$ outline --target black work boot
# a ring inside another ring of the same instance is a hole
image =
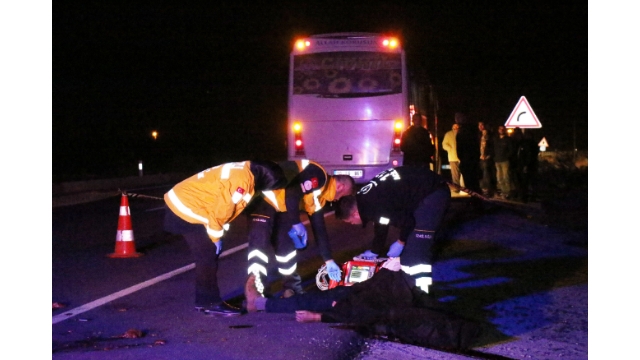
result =
[[[287,298],[292,296],[296,294],[305,294],[301,284],[302,283],[300,275],[297,272],[292,274],[283,276],[282,283],[283,293],[283,297]]]

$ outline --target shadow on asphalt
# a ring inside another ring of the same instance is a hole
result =
[[[476,211],[466,198],[452,199],[452,204],[439,235],[436,264],[447,261],[468,263],[455,269],[470,276],[463,279],[434,284],[433,293],[435,298],[441,299],[443,309],[483,324],[484,332],[476,347],[508,341],[518,334],[504,334],[493,319],[495,307],[518,298],[535,297],[536,301],[527,305],[521,320],[522,324],[510,324],[511,331],[529,332],[532,327],[539,328],[549,325],[541,308],[552,300],[544,293],[554,289],[588,283],[588,259],[586,253],[582,256],[567,255],[534,257],[526,256],[528,249],[502,245],[485,239],[453,239],[453,234],[464,226],[484,221],[486,215],[502,216],[516,216],[565,235],[561,244],[583,248],[587,248],[587,207],[586,184],[580,181],[577,186],[548,192],[540,202],[523,204],[512,201],[484,201],[482,211]],[[530,312],[539,313],[536,320],[531,320]],[[518,313],[513,316],[518,321]]]

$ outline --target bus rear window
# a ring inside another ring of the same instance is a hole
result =
[[[353,52],[328,52],[324,53],[314,53],[294,56],[293,83],[293,95],[313,95],[333,97],[365,96],[400,93],[402,89],[401,54],[397,53]]]

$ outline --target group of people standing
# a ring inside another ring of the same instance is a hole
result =
[[[538,148],[530,132],[516,127],[510,134],[504,125],[498,126],[497,133],[493,133],[487,123],[470,121],[464,114],[456,113],[455,120],[451,130],[444,135],[442,146],[447,153],[453,183],[477,192],[482,192],[483,196],[527,202],[535,198],[536,194],[538,163]]]

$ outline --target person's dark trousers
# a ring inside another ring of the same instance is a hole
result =
[[[450,189],[444,183],[441,187],[424,198],[414,212],[415,227],[407,239],[407,241],[402,253],[400,261],[402,266],[410,268],[420,265],[431,265],[433,270],[433,261],[434,257],[433,250],[437,232],[439,228],[451,201]],[[422,269],[414,274],[409,274],[416,280],[421,278],[430,277]]]
[[[461,160],[459,164],[459,170],[463,179],[465,187],[471,190],[476,192],[481,193],[479,177],[480,177],[480,173],[478,164],[475,160],[473,161],[465,161]]]
[[[256,274],[256,286],[259,292],[263,294],[269,294],[269,289],[264,287],[268,285],[267,281],[269,274],[272,270],[269,265],[269,257],[272,247],[271,239],[275,220],[276,212],[275,208],[269,204],[264,199],[260,198],[255,200],[255,204],[253,204],[249,210],[248,221],[248,272]]]
[[[266,312],[277,313],[292,313],[298,310],[304,310],[318,312],[329,311],[333,306],[333,302],[341,300],[347,297],[351,288],[347,286],[337,286],[339,287],[323,291],[315,291],[297,295],[287,298],[270,298],[266,301],[265,310]]]
[[[493,191],[494,191],[493,186],[493,175],[495,171],[493,168],[493,160],[480,160],[479,163],[482,175],[480,182],[480,186],[482,190],[484,195],[492,195]]]
[[[279,213],[268,203],[263,199],[257,199],[250,212],[249,219],[249,236],[248,253],[250,257],[248,266],[254,270],[261,265],[269,272],[273,269],[262,259],[262,254],[267,256],[271,253],[267,250],[273,247],[276,256],[275,265],[279,274],[282,278],[282,289],[292,289],[296,294],[303,293],[301,276],[294,270],[297,266],[297,252],[288,232],[293,225],[284,213]],[[258,290],[265,295],[270,295],[268,280],[274,277],[270,273],[268,277],[262,274],[256,280],[256,284],[264,287],[264,291]],[[256,255],[256,249],[261,255]],[[295,255],[291,256],[295,251]]]
[[[196,277],[195,288],[195,305],[205,307],[218,304],[222,301],[217,281],[218,255],[216,255],[217,247],[208,236],[204,225],[198,224],[191,224],[183,220],[173,213],[166,205],[165,207],[164,230],[173,234],[182,235],[187,243],[191,253],[195,261],[195,273]]]
[[[518,197],[518,194],[520,190],[521,185],[520,182],[520,176],[518,172],[516,161],[511,161],[510,159],[509,166],[509,172],[510,186],[511,190],[509,193],[510,197],[514,198]]]
[[[519,200],[525,203],[529,202],[531,199],[535,199],[536,195],[536,174],[538,168],[532,167],[524,169],[526,168],[519,169],[520,179],[520,188],[518,194],[518,200]]]
[[[293,225],[284,213],[276,214],[275,247],[276,262],[278,270],[282,277],[282,286],[283,290],[290,289],[296,294],[300,294],[304,293],[302,286],[302,281],[300,275],[296,272],[298,258],[296,249],[293,241],[288,234]]]

